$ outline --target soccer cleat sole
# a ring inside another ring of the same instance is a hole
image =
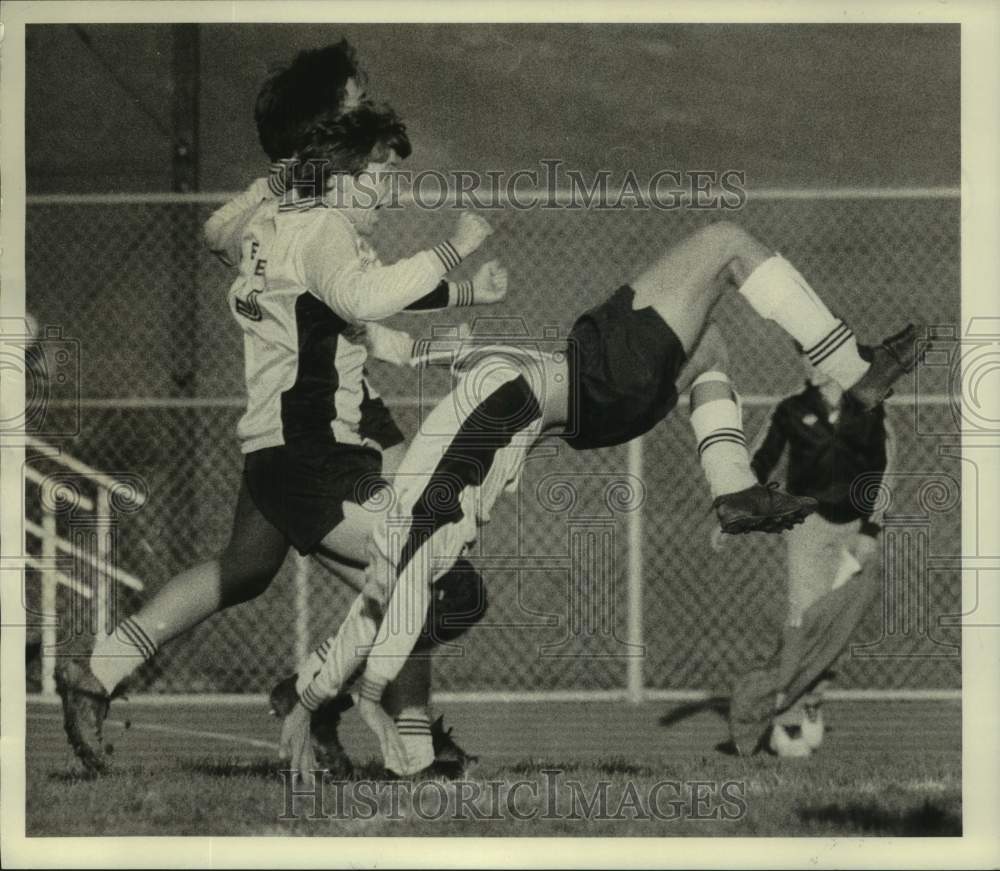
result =
[[[881,344],[873,348],[873,354],[877,355],[872,361],[868,372],[848,391],[866,412],[872,410],[894,394],[894,383],[904,375],[913,371],[917,361],[917,331],[915,325],[911,323],[895,334],[884,339]]]
[[[789,530],[803,522],[816,509],[814,505],[801,507],[791,511],[775,515],[759,516],[748,516],[734,519],[721,526],[722,532],[730,535],[747,534],[755,532],[777,533]]]
[[[64,730],[72,750],[90,774],[105,774],[108,769],[107,751],[103,742],[103,725],[110,701],[96,694],[79,688],[79,667],[70,662],[60,665],[55,672],[56,689],[62,703]],[[94,722],[84,722],[92,718]]]

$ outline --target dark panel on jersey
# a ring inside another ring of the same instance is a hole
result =
[[[520,376],[505,383],[483,400],[462,423],[415,503],[412,512],[411,528],[396,570],[401,573],[420,548],[439,529],[462,518],[460,498],[465,487],[479,486],[489,473],[497,451],[509,445],[515,435],[541,416],[537,399],[524,378]]]
[[[309,293],[302,293],[296,300],[295,310],[298,338],[298,363],[295,383],[281,396],[281,411],[283,434],[286,441],[307,435],[324,435],[332,439],[330,426],[336,415],[335,398],[340,381],[335,362],[340,336],[349,325],[321,301]]]

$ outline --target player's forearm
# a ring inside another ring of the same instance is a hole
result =
[[[359,595],[344,619],[337,633],[331,640],[327,657],[320,671],[300,694],[301,703],[309,710],[316,710],[323,702],[336,696],[343,688],[353,673],[362,665],[366,654],[376,636],[378,625],[370,604],[364,595]]]
[[[430,608],[431,598],[430,580],[420,569],[420,559],[415,557],[399,576],[367,660],[361,690],[362,695],[368,698],[366,694],[376,692],[379,699],[386,686],[396,678],[405,662],[412,652],[419,638]]]
[[[466,307],[475,304],[475,295],[473,281],[454,282],[442,280],[431,292],[407,306],[406,310],[410,312],[419,312],[434,311],[452,307]]]
[[[439,285],[445,273],[461,260],[450,243],[446,242],[391,265],[365,270],[360,268],[349,270],[340,275],[333,290],[336,304],[349,318],[361,321],[382,320],[405,310],[422,298],[432,293]]]

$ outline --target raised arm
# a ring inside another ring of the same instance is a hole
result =
[[[241,239],[243,230],[257,208],[264,201],[277,195],[281,189],[274,184],[274,175],[273,170],[271,176],[256,179],[246,190],[229,201],[211,215],[204,226],[205,241],[210,251],[214,254],[227,266],[237,266],[241,255]]]
[[[491,260],[480,267],[473,279],[457,282],[441,280],[432,292],[405,307],[408,312],[434,311],[452,307],[465,307],[475,305],[486,305],[498,303],[506,296],[508,284],[508,273],[497,260]]]
[[[444,275],[477,249],[491,231],[484,219],[470,213],[462,213],[453,237],[427,250],[388,266],[364,268],[356,254],[349,229],[333,217],[320,223],[310,237],[303,241],[302,260],[306,279],[315,294],[341,316],[353,322],[382,320],[402,311],[435,291]]]

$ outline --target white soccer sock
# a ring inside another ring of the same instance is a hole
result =
[[[855,337],[852,331],[845,323],[834,316],[798,271],[780,255],[775,255],[756,268],[742,285],[740,291],[754,309],[763,317],[774,321],[799,342],[813,365],[836,381],[846,390],[852,386],[867,372],[869,365],[859,356]]]
[[[422,770],[433,762],[434,756],[429,714],[425,707],[411,706],[402,709],[395,719],[396,727],[407,755],[408,773]],[[387,767],[392,768],[390,760],[386,760]],[[397,775],[405,772],[397,771]]]
[[[132,674],[136,669],[155,655],[158,646],[133,616],[118,624],[114,632],[98,637],[90,659],[90,669],[109,693],[113,692],[120,682]]]
[[[713,497],[743,490],[758,483],[750,467],[739,402],[727,376],[720,371],[709,371],[697,377],[691,386],[691,423],[697,443],[699,458]],[[713,398],[705,399],[703,395],[707,385],[724,385],[728,394],[728,398],[717,398],[717,390],[712,391]]]

